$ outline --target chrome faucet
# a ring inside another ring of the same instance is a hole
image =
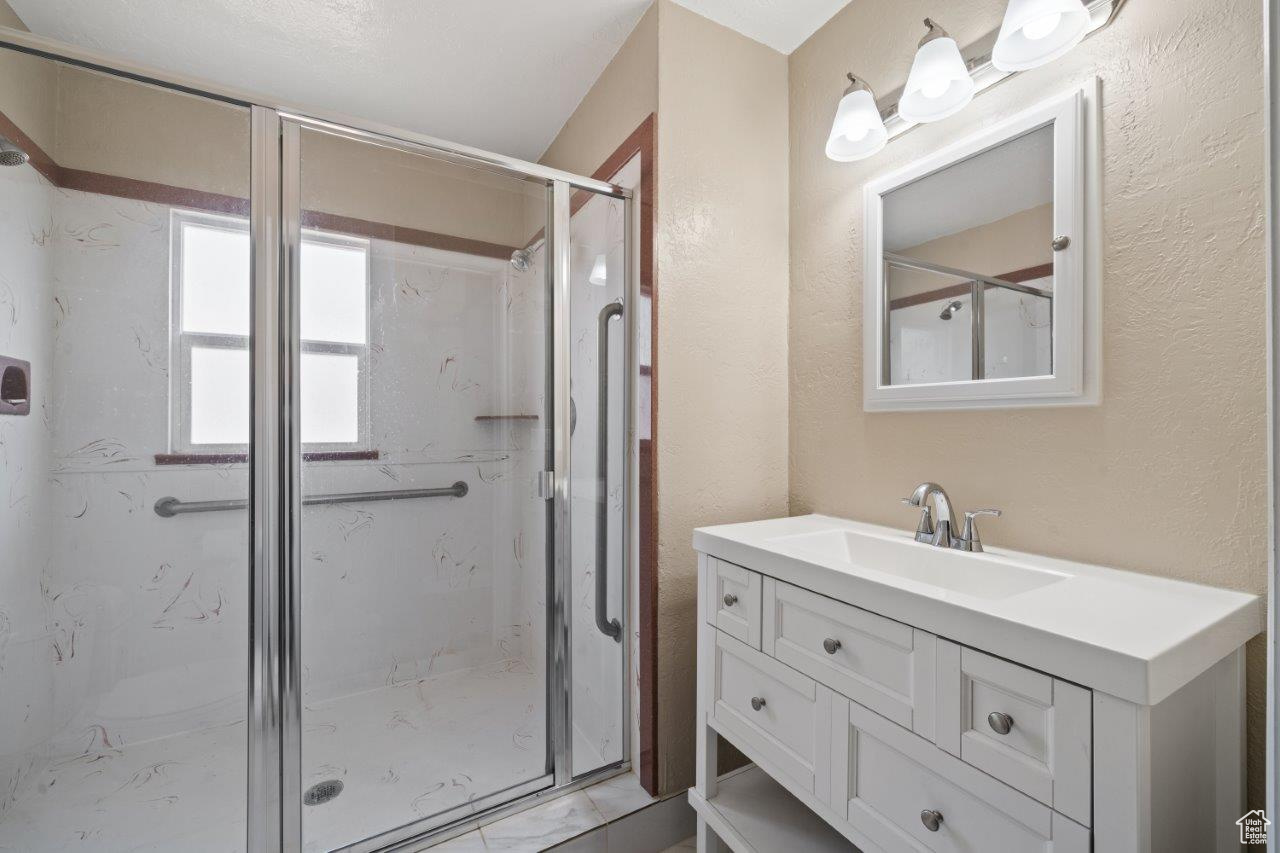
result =
[[[915,535],[916,541],[928,543],[938,547],[951,547],[953,518],[950,500],[942,487],[936,483],[926,482],[919,485],[910,497],[902,499],[904,504],[922,509],[921,520]],[[933,498],[936,516],[930,513],[929,498]]]
[[[998,517],[1003,514],[997,508],[963,512],[964,524],[958,537],[954,534],[955,514],[952,504],[944,489],[936,483],[926,482],[919,485],[910,497],[902,499],[903,504],[921,509],[921,518],[915,534],[916,541],[939,547],[950,548],[970,552],[981,553],[983,548],[974,520],[976,516],[987,515]],[[933,509],[928,505],[931,497],[933,501]]]

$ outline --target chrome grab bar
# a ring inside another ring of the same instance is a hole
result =
[[[443,497],[464,497],[470,489],[465,481],[457,481],[451,487],[441,488],[396,490],[345,493],[305,496],[301,501],[303,505],[317,505]],[[247,499],[216,500],[187,502],[172,496],[166,496],[157,500],[153,508],[157,515],[166,518],[189,513],[213,512],[246,509],[248,505]]]
[[[623,314],[623,304],[619,299],[603,307],[598,316],[597,481],[595,593],[595,624],[602,633],[621,643],[622,629],[618,619],[607,619],[608,599],[608,490],[609,324],[610,320]]]

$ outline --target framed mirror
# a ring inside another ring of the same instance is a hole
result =
[[[1095,404],[1099,398],[1100,249],[1097,177],[1097,81],[1046,102],[865,186],[864,359],[864,407],[871,411]]]

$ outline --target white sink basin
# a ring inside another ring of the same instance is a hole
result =
[[[768,541],[782,553],[789,552],[829,564],[842,564],[984,599],[997,600],[1033,590],[1068,579],[1071,575],[1030,566],[993,554],[963,552],[915,542],[913,538],[888,538],[845,529],[832,529],[815,532],[776,537]]]
[[[747,568],[777,582],[799,587],[861,608],[1131,702],[1153,706],[1263,630],[1265,607],[1255,595],[996,547],[977,555],[915,542],[912,532],[822,515],[809,515],[699,528],[693,533],[694,548],[705,555]]]

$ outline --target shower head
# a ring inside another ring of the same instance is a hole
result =
[[[527,271],[531,265],[531,253],[526,250],[516,250],[512,252],[510,261],[512,266],[519,272]]]
[[[964,303],[958,300],[949,303],[939,314],[940,319],[947,321],[951,320],[955,312],[964,307]]]
[[[30,159],[28,154],[6,137],[0,136],[0,166],[14,167],[26,164]]]

